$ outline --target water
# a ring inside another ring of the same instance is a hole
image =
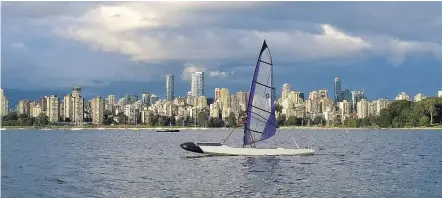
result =
[[[297,140],[298,144],[307,145],[309,138],[316,149],[316,155],[311,156],[259,157],[205,157],[180,149],[179,144],[187,141],[204,142],[221,142],[231,130],[216,129],[211,131],[183,131],[179,133],[157,133],[150,131],[7,131],[2,131],[2,174],[1,189],[2,197],[169,197],[427,197],[442,197],[442,131],[418,130],[414,131],[386,130],[373,131],[351,130],[347,133],[343,130],[296,131],[282,130],[273,138],[267,141],[263,147],[274,145],[282,147],[295,147],[290,135]],[[239,130],[226,142],[233,146],[241,146],[242,135]]]

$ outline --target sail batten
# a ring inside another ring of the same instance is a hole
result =
[[[254,74],[250,91],[249,101],[247,107],[247,122],[244,131],[244,145],[249,145],[272,137],[276,131],[276,127],[275,104],[274,106],[275,98],[275,89],[273,85],[273,65],[271,55],[268,47],[265,41],[264,41],[257,61]]]

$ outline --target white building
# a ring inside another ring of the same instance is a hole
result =
[[[174,98],[174,76],[172,75],[166,74],[166,100],[168,101],[172,101]]]
[[[369,103],[366,99],[361,99],[357,104],[357,112],[358,118],[364,118],[368,117],[368,111],[369,113],[368,109]]]
[[[191,92],[192,96],[196,97],[205,95],[204,94],[204,72],[193,72],[191,76]]]
[[[418,93],[415,97],[414,95],[414,101],[417,102],[421,101],[426,98],[422,93]]]
[[[396,98],[396,100],[405,100],[410,101],[410,98],[408,94],[404,92],[401,92]]]
[[[286,83],[282,85],[282,94],[281,96],[282,100],[290,98],[289,97],[289,95],[292,89],[291,85],[287,83]]]
[[[47,101],[47,108],[46,115],[48,116],[49,120],[49,122],[54,123],[59,121],[59,100],[57,96],[55,95],[49,95]]]
[[[439,91],[438,92],[438,97],[442,97],[442,90],[441,90]]]

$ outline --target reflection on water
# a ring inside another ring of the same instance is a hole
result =
[[[202,131],[188,131],[184,130],[180,133],[127,132],[83,131],[54,131],[10,131],[2,132],[2,197],[442,197],[442,162],[441,131],[364,131],[360,130],[347,132],[338,130],[304,131],[300,130],[293,132],[281,130],[277,135],[257,146],[293,148],[293,142],[290,137],[296,137],[299,143],[311,140],[316,152],[313,156],[208,156],[184,151],[179,145],[184,142],[211,142],[222,141],[230,131],[226,130]],[[234,147],[241,147],[242,133],[233,133],[227,144]]]

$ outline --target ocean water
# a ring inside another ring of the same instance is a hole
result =
[[[55,131],[1,131],[1,175],[1,197],[182,197],[426,197],[442,197],[442,130],[348,130],[280,130],[275,137],[257,146],[266,147],[295,147],[292,137],[301,145],[306,146],[309,139],[316,152],[314,156],[207,157],[181,149],[178,144],[189,141],[200,142],[222,142],[231,130],[215,129],[211,130],[184,130],[179,133],[158,133],[151,131]],[[241,146],[242,130],[236,130],[226,143],[232,146]]]

